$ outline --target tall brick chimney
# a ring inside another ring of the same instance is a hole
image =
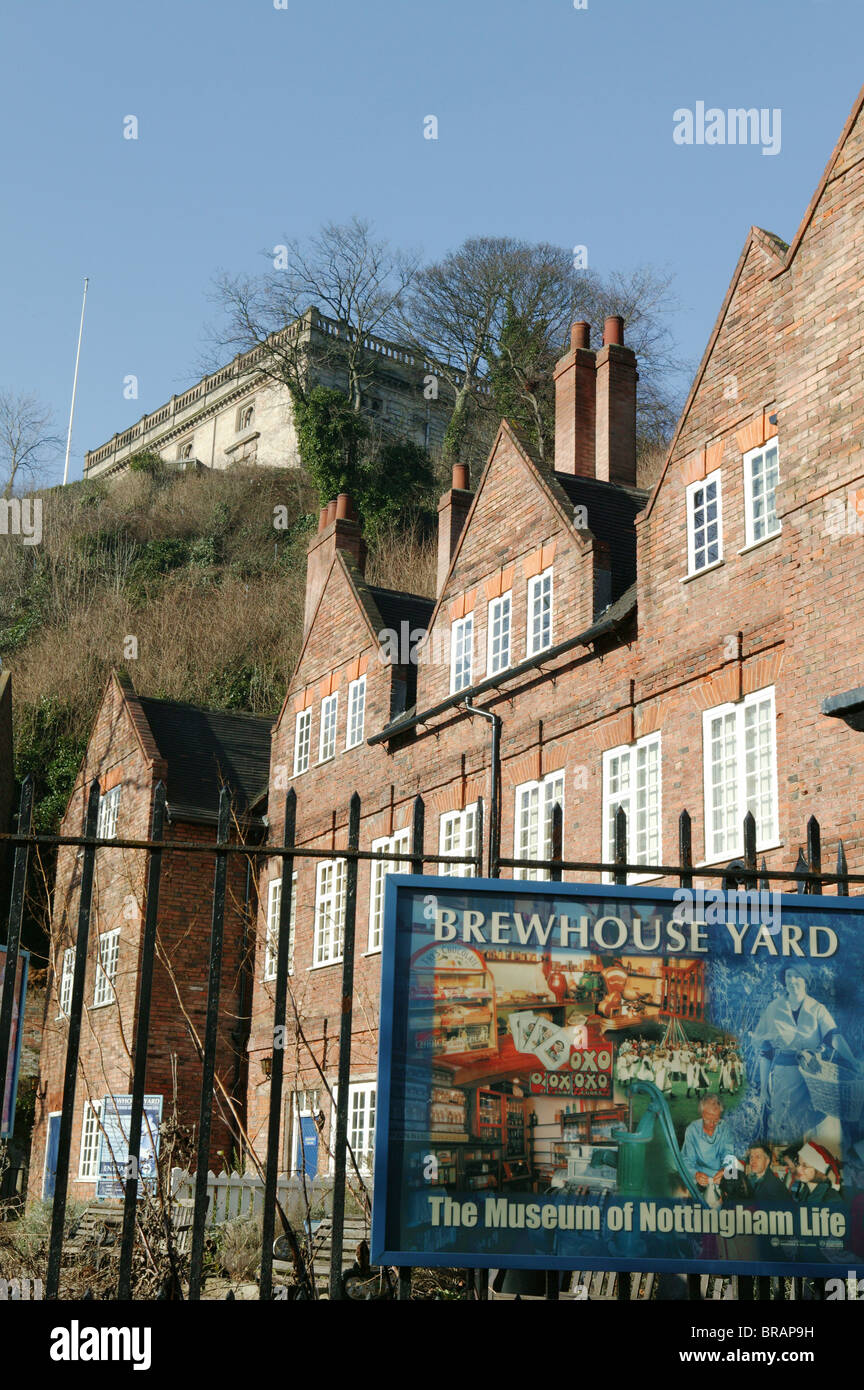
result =
[[[636,487],[636,385],[638,378],[635,353],[623,342],[623,320],[619,315],[605,318],[603,345],[596,357],[596,429],[595,474],[597,478],[632,487]]]
[[[308,630],[337,551],[343,550],[354,559],[361,572],[365,571],[367,548],[349,496],[343,493],[322,508],[319,517],[318,530],[308,548],[304,619],[304,633]]]
[[[611,315],[605,322],[602,347],[596,353],[589,349],[590,328],[587,323],[579,322],[572,325],[570,351],[557,363],[554,375],[556,395],[555,471],[596,478],[631,486],[636,486],[636,383],[638,379],[635,354],[623,344],[623,318]]]
[[[438,509],[438,538],[437,595],[441,594],[453,554],[457,545],[474,496],[469,489],[469,474],[467,465],[457,463],[453,467],[451,488],[440,499]]]
[[[590,328],[584,321],[572,324],[570,352],[557,363],[554,375],[556,392],[555,413],[555,470],[561,472],[593,477],[595,468],[595,354],[589,350]]]

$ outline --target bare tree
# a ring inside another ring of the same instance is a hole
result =
[[[538,387],[537,364],[545,360],[552,362],[565,351],[570,323],[581,318],[599,328],[607,314],[623,315],[628,342],[640,359],[640,432],[654,437],[674,420],[675,407],[668,385],[669,374],[677,366],[668,318],[672,308],[671,277],[646,266],[604,278],[586,269],[576,269],[570,250],[545,243],[532,244],[510,238],[471,238],[417,275],[406,301],[402,335],[427,352],[455,395],[455,406],[445,445],[447,455],[463,458],[484,440],[483,417],[494,424],[498,404],[488,385],[493,372],[511,372],[510,395],[521,399],[522,415],[532,420],[540,456],[551,456],[551,379]],[[507,331],[517,322],[530,357],[525,363],[515,360],[513,337]]]
[[[32,486],[39,481],[62,443],[61,437],[53,432],[53,420],[50,410],[32,394],[8,392],[0,392],[0,488],[4,499],[10,498],[15,488],[24,485]]]
[[[418,255],[392,248],[386,240],[376,238],[369,223],[354,217],[348,224],[327,224],[307,242],[294,239],[266,253],[275,268],[258,277],[219,275],[212,297],[223,312],[223,324],[211,332],[211,340],[223,359],[226,348],[238,353],[264,348],[256,365],[262,375],[285,384],[296,399],[304,400],[309,387],[308,367],[312,357],[318,365],[328,365],[343,380],[353,409],[359,412],[364,388],[374,374],[376,358],[365,345],[369,336],[389,337],[397,327],[402,299],[417,273]],[[302,322],[310,309],[337,321],[338,332],[309,335]]]

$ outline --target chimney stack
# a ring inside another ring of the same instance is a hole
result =
[[[307,632],[338,549],[344,551],[352,557],[362,574],[365,570],[367,548],[349,496],[343,493],[322,508],[319,517],[318,530],[308,546],[306,587],[304,617],[304,634]]]
[[[569,353],[557,363],[554,375],[556,394],[555,427],[555,471],[593,477],[595,466],[595,355],[589,350],[590,326],[584,322],[576,322],[571,327],[571,344]]]
[[[610,316],[605,319],[602,349],[596,355],[596,478],[631,487],[636,487],[636,385],[638,378],[635,353],[624,345],[623,320],[620,316]]]
[[[636,486],[636,359],[632,350],[624,345],[623,318],[611,315],[605,321],[602,347],[596,353],[589,348],[590,330],[588,323],[579,322],[572,325],[570,351],[557,363],[554,375],[556,390],[555,471],[600,479],[630,486]]]
[[[473,498],[470,488],[468,465],[457,463],[453,465],[451,489],[441,497],[438,508],[438,541],[437,594],[440,595]]]

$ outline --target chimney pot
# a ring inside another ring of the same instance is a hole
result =
[[[573,322],[571,329],[571,350],[584,349],[588,349],[590,345],[590,325],[584,321]]]
[[[624,345],[624,324],[623,317],[618,315],[608,316],[605,320],[604,327],[603,342],[604,346],[611,345]]]
[[[457,463],[453,465],[452,474],[452,488],[458,490],[468,490],[470,485],[468,466],[462,463]]]
[[[367,549],[349,495],[344,493],[333,499],[321,510],[317,535],[312,538],[308,548],[304,619],[304,634],[307,632],[338,550],[353,558],[361,574],[365,573]]]

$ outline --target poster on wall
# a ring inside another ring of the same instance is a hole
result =
[[[13,1135],[23,1031],[22,1026],[25,1008],[27,979],[29,963],[29,951],[20,949],[18,959],[12,1010],[12,1019],[7,1063],[5,1088],[0,1109],[0,1139],[8,1139]],[[2,991],[5,977],[6,957],[6,946],[0,946],[0,994]]]
[[[124,1198],[128,1166],[132,1096],[127,1094],[106,1096],[102,1102],[96,1198]],[[155,1192],[160,1123],[162,1116],[163,1096],[156,1094],[144,1095],[138,1168],[139,1186],[136,1194],[141,1197],[143,1188]]]
[[[614,1269],[821,1275],[864,1270],[864,906],[844,898],[394,875],[387,877],[372,1241],[374,1263],[549,1269]]]

